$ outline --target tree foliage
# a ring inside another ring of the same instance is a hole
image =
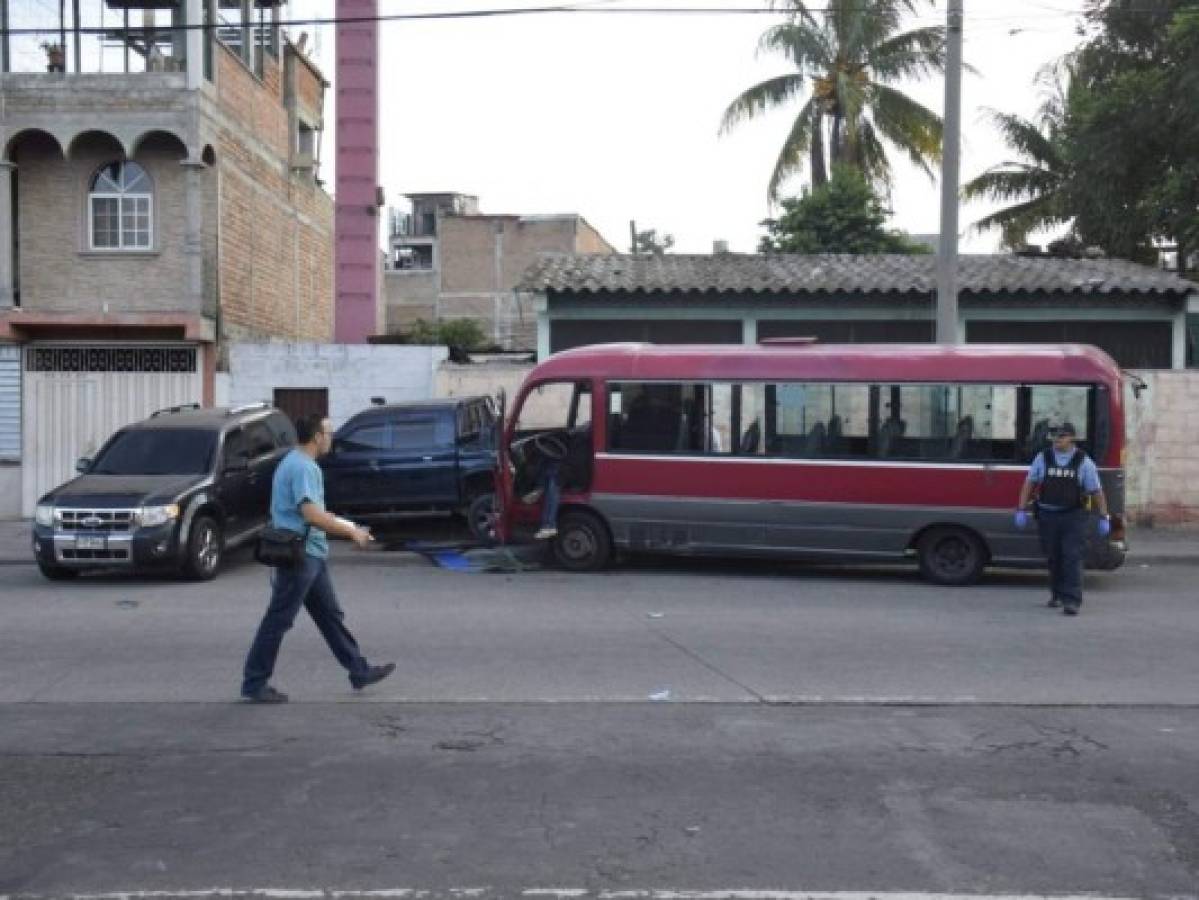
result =
[[[1043,108],[1040,124],[997,113],[996,123],[1019,159],[991,169],[966,185],[964,195],[1016,203],[976,223],[980,227],[1001,227],[1007,244],[1020,243],[1029,232],[1061,224],[1071,226],[1067,240],[1079,246],[1099,246],[1110,255],[1156,264],[1159,245],[1177,244],[1181,267],[1199,246],[1199,85],[1199,0],[1088,0],[1084,43],[1068,62],[1069,85],[1055,103]]]
[[[476,319],[453,319],[433,321],[417,319],[406,334],[408,343],[418,345],[445,346],[462,351],[472,351],[484,349],[489,342],[482,325]]]
[[[669,234],[659,235],[656,229],[642,231],[635,231],[633,243],[630,252],[635,255],[653,255],[660,256],[666,253],[674,246],[675,238]]]
[[[766,253],[835,253],[858,254],[885,253],[928,253],[928,248],[913,242],[905,234],[885,229],[888,211],[863,176],[849,166],[836,166],[830,181],[818,187],[805,190],[800,197],[781,200],[782,216],[761,222],[766,231],[759,244],[759,251]]]
[[[924,27],[902,31],[902,17],[917,6],[916,0],[830,0],[818,11],[797,0],[779,0],[775,5],[791,13],[783,23],[768,30],[761,38],[759,52],[782,55],[795,70],[769,79],[743,92],[725,111],[720,128],[722,134],[777,107],[801,104],[776,162],[767,191],[774,201],[786,179],[807,169],[814,187],[826,183],[830,166],[847,165],[857,169],[875,186],[890,187],[891,167],[884,145],[890,145],[930,175],[941,154],[942,119],[893,85],[945,72],[945,36],[943,27]]]

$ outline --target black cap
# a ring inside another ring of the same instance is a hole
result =
[[[1062,423],[1054,429],[1056,435],[1061,436],[1076,436],[1076,429],[1072,422],[1067,421]]]

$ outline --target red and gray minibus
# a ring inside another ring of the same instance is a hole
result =
[[[1035,528],[1017,530],[1012,516],[1030,460],[1048,446],[1052,427],[1067,420],[1076,426],[1080,446],[1097,462],[1113,519],[1111,535],[1103,539],[1091,528],[1087,559],[1092,568],[1114,569],[1124,561],[1123,486],[1124,423],[1120,368],[1100,349],[1079,345],[825,345],[799,340],[746,345],[597,344],[555,354],[534,368],[514,398],[499,447],[496,531],[508,541],[537,526],[544,497],[538,478],[548,460],[557,460],[562,497],[552,551],[559,565],[577,572],[602,568],[619,552],[819,559],[878,563],[913,559],[927,578],[942,584],[968,584],[988,566],[1043,566]]]

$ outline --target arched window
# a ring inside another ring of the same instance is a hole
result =
[[[108,163],[93,176],[89,189],[89,229],[91,250],[150,250],[153,245],[152,234],[153,186],[148,175],[142,167],[132,161]]]

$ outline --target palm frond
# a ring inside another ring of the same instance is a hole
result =
[[[744,92],[730,104],[723,114],[719,130],[719,134],[726,134],[742,122],[750,120],[803,94],[806,84],[804,78],[798,74],[786,74],[760,83]]]
[[[1046,168],[1055,169],[1063,169],[1065,164],[1061,154],[1049,137],[1034,123],[1015,115],[989,109],[988,115],[994,127],[998,129],[1009,147]]]
[[[932,163],[939,162],[941,157],[943,126],[941,118],[934,112],[896,89],[876,84],[872,86],[873,99],[872,110],[875,126],[885,139],[907,153],[910,161],[928,175],[933,178]]]
[[[997,228],[1001,230],[1005,246],[1016,247],[1026,242],[1027,235],[1035,231],[1045,230],[1069,221],[1070,217],[1059,214],[1051,198],[1041,197],[1000,210],[977,221],[970,227],[979,234]]]
[[[884,148],[873,125],[868,121],[863,123],[858,130],[852,152],[855,163],[859,169],[869,182],[884,189],[889,195],[892,185],[892,170]]]
[[[876,80],[887,82],[907,78],[917,78],[944,73],[946,64],[945,28],[939,26],[912,30],[895,36],[873,47],[867,55],[866,62]]]
[[[1064,182],[1061,176],[1043,169],[1018,163],[1005,163],[991,168],[962,186],[962,196],[968,200],[986,199],[996,202],[1033,199],[1055,193],[1061,188]]]
[[[835,56],[830,50],[827,36],[818,28],[806,24],[789,21],[769,28],[762,36],[759,42],[757,51],[759,55],[770,54],[781,54],[793,62],[799,71],[823,71],[830,67]]]
[[[821,126],[821,117],[814,100],[809,99],[795,119],[793,126],[785,141],[775,165],[767,189],[768,200],[774,202],[778,197],[781,186],[788,178],[804,169],[807,154],[811,147],[814,135]]]

